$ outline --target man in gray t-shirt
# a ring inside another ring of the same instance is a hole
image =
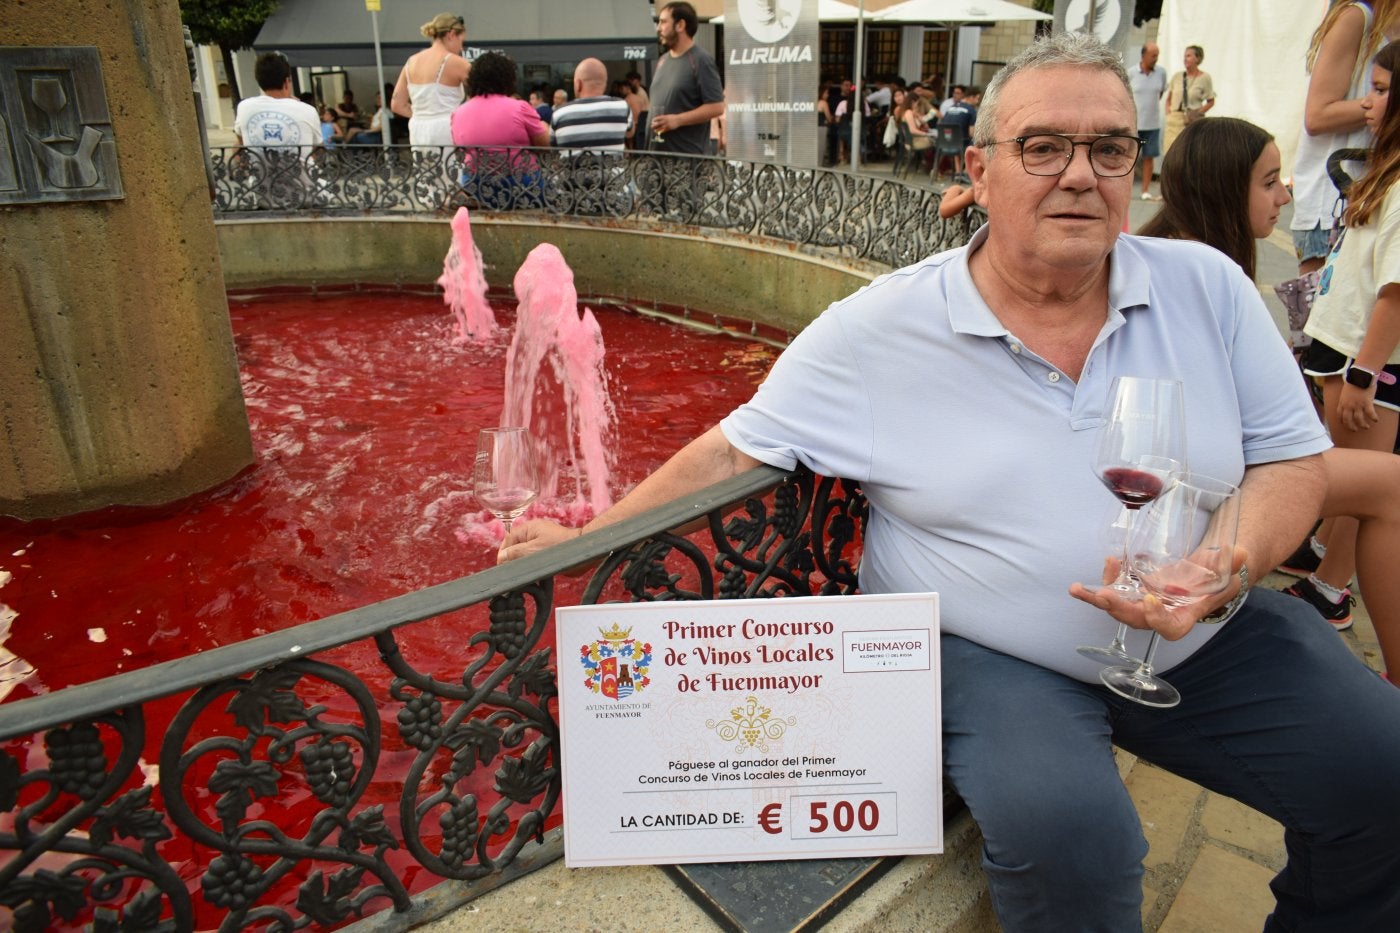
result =
[[[710,54],[693,42],[698,23],[697,15],[691,3],[676,2],[665,5],[659,13],[657,25],[658,37],[667,51],[658,60],[650,91],[651,137],[650,150],[655,151],[704,155],[709,137],[709,121],[723,114],[725,109],[723,88],[715,62]]]

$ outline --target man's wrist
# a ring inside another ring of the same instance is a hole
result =
[[[1242,565],[1238,572],[1240,583],[1240,588],[1237,594],[1228,602],[1214,611],[1203,617],[1199,621],[1205,623],[1218,624],[1229,620],[1243,604],[1247,597],[1250,587],[1250,577],[1247,565]]]

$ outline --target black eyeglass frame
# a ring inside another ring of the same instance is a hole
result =
[[[1131,174],[1139,161],[1147,139],[1120,134],[1075,134],[1079,135],[1093,135],[1092,139],[1078,141],[1065,134],[1045,133],[1034,133],[1000,141],[993,141],[989,146],[1015,143],[1020,146],[1019,155],[1023,170],[1036,177],[1054,177],[1062,174],[1073,161],[1074,147],[1085,146],[1091,168],[1098,177],[1123,177]],[[1053,172],[1042,172],[1032,171],[1025,163],[1025,144],[1028,140],[1043,137],[1062,139],[1071,144],[1068,156],[1058,170]],[[1093,147],[1105,139],[1133,140],[1139,146],[1132,160],[1124,171],[1116,174],[1107,174],[1099,170],[1093,156]]]

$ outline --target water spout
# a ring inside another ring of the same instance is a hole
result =
[[[468,209],[460,207],[451,222],[452,244],[444,260],[444,272],[437,282],[444,290],[444,302],[450,306],[456,318],[455,344],[475,343],[484,344],[494,336],[497,330],[496,320],[487,298],[487,283],[484,275],[482,256],[473,239]]]
[[[613,439],[614,409],[607,390],[602,333],[592,312],[585,307],[580,314],[572,272],[557,247],[544,243],[532,250],[516,274],[514,288],[519,301],[515,331],[507,354],[503,424],[528,427],[540,448],[542,495],[566,495],[560,485],[566,471],[575,478],[574,518],[585,520],[611,505],[609,486],[617,446]]]

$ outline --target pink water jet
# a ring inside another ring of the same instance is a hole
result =
[[[584,521],[611,505],[610,481],[616,447],[613,437],[614,409],[608,393],[601,330],[591,310],[579,307],[572,271],[555,245],[544,243],[532,250],[514,277],[514,289],[519,302],[515,329],[507,355],[505,378],[505,401],[501,424],[528,427],[540,448],[542,497],[566,495],[560,487],[567,471],[575,479],[570,518]]]
[[[488,286],[484,275],[482,255],[473,238],[468,209],[460,207],[451,222],[452,244],[444,260],[444,272],[437,282],[444,290],[444,302],[450,306],[456,318],[456,333],[453,340],[454,344],[476,343],[483,344],[489,341],[497,332],[497,323],[487,298]]]

